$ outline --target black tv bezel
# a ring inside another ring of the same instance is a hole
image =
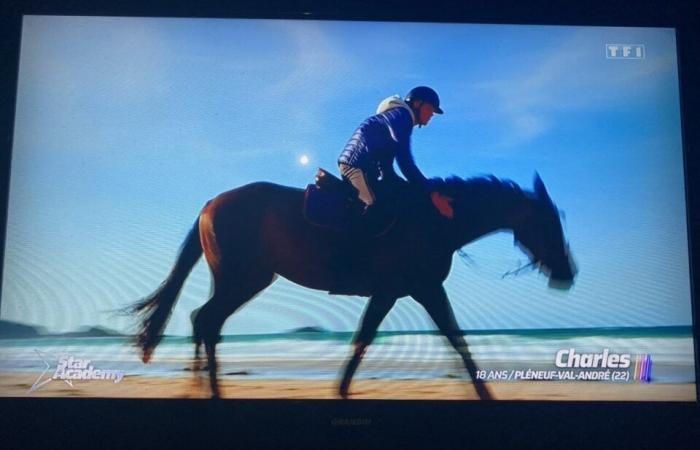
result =
[[[72,447],[75,442],[85,446],[105,442],[107,446],[203,447],[207,441],[216,446],[268,447],[292,444],[328,448],[420,448],[424,447],[475,448],[694,448],[700,441],[700,407],[698,402],[484,402],[439,401],[189,400],[1,398],[0,438],[23,446]],[[1,89],[0,107],[0,271],[3,261],[22,14],[115,16],[261,18],[515,24],[668,27],[676,28],[680,78],[682,121],[691,268],[697,268],[700,256],[700,141],[698,101],[700,97],[700,13],[692,1],[643,1],[633,6],[622,0],[585,2],[497,1],[466,4],[456,1],[435,0],[425,4],[398,2],[345,1],[341,4],[325,4],[320,0],[296,1],[240,1],[233,5],[211,0],[195,3],[158,0],[145,5],[133,0],[115,3],[107,1],[17,1],[5,3],[0,20]],[[691,276],[697,380],[699,331],[698,270]]]

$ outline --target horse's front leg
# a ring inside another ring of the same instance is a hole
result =
[[[481,400],[488,400],[493,399],[490,391],[483,381],[477,377],[478,369],[472,357],[467,344],[463,337],[456,320],[448,298],[441,283],[435,286],[424,287],[413,293],[412,297],[422,305],[423,305],[444,336],[445,335],[451,344],[460,355],[472,381],[478,395]]]
[[[339,388],[339,394],[343,399],[347,399],[350,385],[352,378],[360,363],[365,353],[367,348],[375,338],[378,327],[396,301],[396,297],[384,294],[375,294],[370,298],[369,303],[363,315],[360,328],[353,339],[353,354],[346,365],[342,379]]]

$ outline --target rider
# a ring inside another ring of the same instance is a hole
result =
[[[376,114],[363,121],[347,143],[338,160],[340,174],[358,190],[358,196],[365,205],[363,220],[368,228],[373,229],[380,225],[387,212],[375,195],[379,183],[402,182],[393,168],[393,161],[396,160],[401,171],[409,183],[414,183],[424,186],[426,191],[430,191],[430,182],[417,167],[411,154],[410,137],[414,126],[422,126],[427,125],[434,113],[443,114],[438,95],[431,87],[420,86],[412,89],[403,100],[398,95],[386,98],[380,103]],[[452,218],[453,211],[448,198],[440,196],[436,191],[430,194],[435,205],[443,216]]]

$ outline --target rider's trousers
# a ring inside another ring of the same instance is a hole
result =
[[[365,173],[361,169],[340,163],[339,168],[342,176],[348,180],[358,191],[358,196],[365,205],[370,206],[374,204],[376,200],[375,194],[371,188]]]

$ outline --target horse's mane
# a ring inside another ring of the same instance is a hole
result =
[[[430,179],[434,187],[441,193],[446,195],[455,197],[468,196],[474,198],[502,199],[505,198],[520,199],[528,195],[519,185],[513,181],[508,179],[501,179],[493,175],[488,175],[466,178],[462,178],[454,175],[445,179],[439,178]]]

